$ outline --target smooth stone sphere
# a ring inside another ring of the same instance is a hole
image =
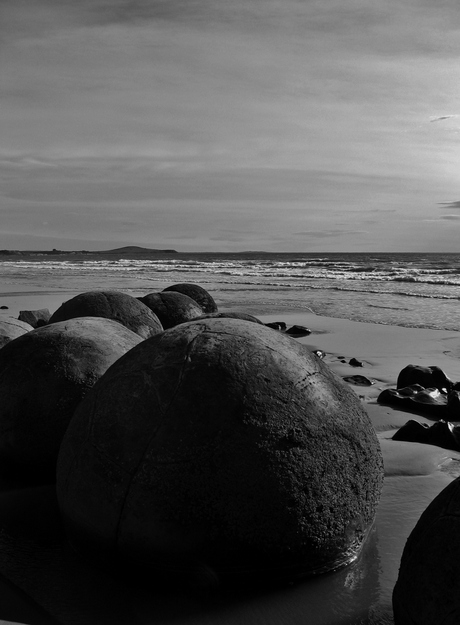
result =
[[[143,297],[137,298],[144,304],[158,317],[164,329],[168,329],[177,325],[191,320],[203,314],[203,309],[198,305],[196,301],[184,294],[171,291],[169,292],[151,293]]]
[[[33,326],[25,322],[12,318],[8,318],[0,319],[0,348],[1,348],[12,340],[13,340],[24,334],[33,330]]]
[[[146,566],[149,573],[163,575],[206,570],[225,582],[291,580],[336,569],[352,561],[359,552],[374,517],[383,479],[382,455],[374,429],[356,394],[305,346],[262,325],[236,319],[207,319],[181,324],[136,346],[108,370],[78,407],[62,443],[57,470],[57,493],[62,516],[72,544],[86,553],[133,564],[133,571]]]
[[[163,328],[158,318],[147,306],[136,298],[124,293],[116,291],[89,291],[81,294],[63,303],[51,317],[49,323],[53,323],[75,318],[89,316],[107,318],[118,322],[145,339],[162,332]]]
[[[111,364],[142,340],[139,336],[115,321],[101,318],[80,318],[45,326],[31,331],[7,343],[0,352],[0,462],[20,468],[31,468],[35,470],[54,471],[59,447],[65,431],[75,409],[82,398]]]
[[[456,478],[429,504],[409,536],[401,560],[398,579],[393,592],[393,604],[395,625],[458,625],[460,621],[460,596],[459,592],[460,574],[460,478]]]
[[[218,308],[213,298],[209,293],[209,292],[202,287],[198,285],[190,283],[180,283],[178,284],[172,285],[164,289],[163,292],[167,292],[172,291],[184,294],[196,301],[205,313],[217,312]]]

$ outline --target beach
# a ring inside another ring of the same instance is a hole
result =
[[[251,309],[264,322],[283,321],[288,325],[303,325],[311,330],[311,335],[296,339],[312,349],[325,351],[324,361],[341,377],[361,374],[374,382],[371,386],[351,385],[368,413],[381,444],[385,468],[385,481],[375,523],[358,559],[342,570],[288,587],[266,591],[205,595],[178,590],[166,593],[152,588],[141,588],[88,564],[67,545],[60,523],[53,485],[26,486],[5,475],[0,510],[0,574],[4,580],[2,588],[4,599],[0,601],[0,620],[29,623],[56,622],[69,624],[84,623],[176,623],[211,624],[308,623],[312,625],[372,625],[392,623],[391,593],[397,578],[399,562],[406,539],[424,509],[441,490],[460,473],[460,453],[428,445],[391,440],[394,432],[410,418],[431,424],[430,419],[376,403],[381,390],[395,386],[399,371],[408,364],[440,366],[453,381],[460,380],[460,332],[367,323],[322,316],[303,310],[286,311],[281,307],[271,311],[260,303],[257,310]],[[16,293],[1,297],[8,309],[1,310],[0,318],[17,317],[20,310],[43,308],[47,304],[52,313],[59,305],[59,295],[47,293]],[[362,362],[362,367],[353,367],[348,363],[353,357]],[[220,311],[236,307],[220,301]],[[245,309],[241,302],[236,308]]]

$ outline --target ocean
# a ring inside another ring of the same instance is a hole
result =
[[[303,310],[326,316],[384,324],[452,330],[460,330],[460,254],[370,253],[269,253],[247,252],[236,254],[145,254],[130,258],[114,258],[113,254],[85,259],[80,256],[36,256],[24,259],[19,256],[0,256],[0,298],[17,294],[31,295],[46,292],[63,302],[75,293],[102,289],[120,290],[136,296],[158,291],[176,283],[189,282],[201,285],[212,294],[220,309],[245,311],[254,314],[291,312]]]

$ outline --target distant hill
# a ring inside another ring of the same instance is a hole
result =
[[[96,253],[103,254],[119,254],[123,255],[128,254],[138,254],[161,253],[179,253],[175,250],[171,249],[157,249],[145,248],[138,246],[126,246],[110,250],[99,251]]]

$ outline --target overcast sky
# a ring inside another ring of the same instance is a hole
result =
[[[455,0],[204,0],[0,0],[0,92],[0,248],[31,249],[107,249],[130,244],[187,251],[460,251],[460,5]]]

